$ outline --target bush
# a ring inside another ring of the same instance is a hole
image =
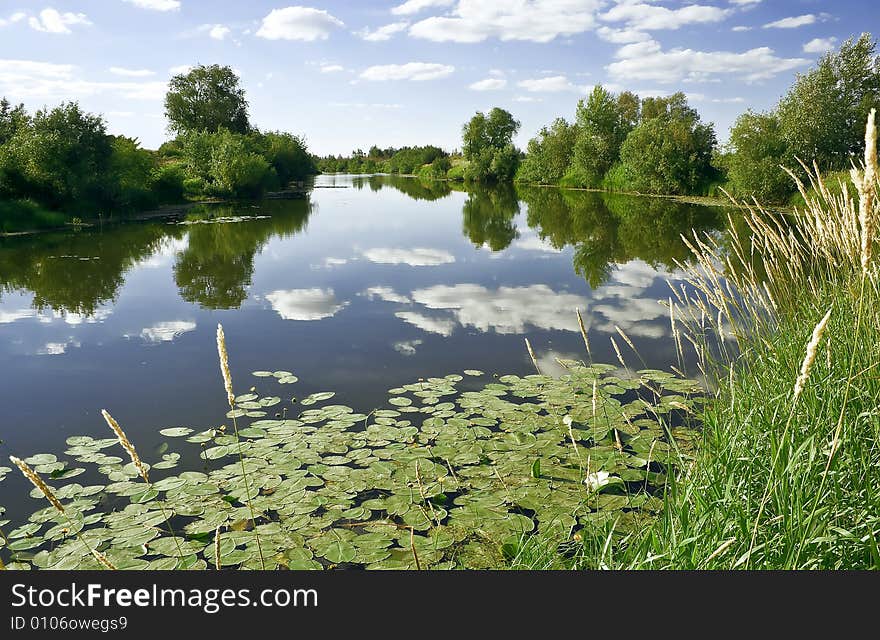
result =
[[[170,203],[177,202],[183,199],[185,192],[184,184],[186,177],[184,166],[179,163],[172,163],[166,165],[154,168],[150,177],[150,187],[153,191],[157,200],[161,203]]]
[[[454,181],[464,181],[468,165],[466,162],[462,162],[451,167],[447,173],[447,179]]]

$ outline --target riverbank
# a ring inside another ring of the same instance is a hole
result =
[[[734,225],[723,247],[709,238],[692,245],[700,266],[689,270],[695,293],[679,292],[674,309],[682,334],[702,358],[700,369],[717,390],[695,417],[701,426],[696,455],[680,455],[663,493],[664,507],[658,518],[639,531],[621,530],[612,522],[595,536],[580,531],[570,538],[531,537],[513,563],[514,568],[713,569],[880,569],[880,376],[876,375],[880,359],[880,284],[873,236],[878,221],[876,155],[869,135],[868,178],[857,172],[858,201],[839,199],[814,175],[815,190],[800,192],[806,204],[792,219],[751,208],[745,217],[748,228],[739,233]],[[721,273],[718,256],[730,256]]]

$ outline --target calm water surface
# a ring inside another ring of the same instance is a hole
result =
[[[292,371],[301,381],[281,388],[288,400],[322,390],[337,391],[335,401],[365,412],[385,401],[385,390],[417,379],[475,368],[496,374],[534,372],[522,339],[528,336],[546,373],[561,373],[555,358],[585,358],[574,310],[581,309],[597,361],[616,362],[609,338],[618,325],[633,339],[646,366],[667,369],[675,360],[667,312],[659,302],[669,297],[667,279],[675,279],[674,261],[688,256],[678,234],[720,225],[721,210],[661,200],[543,189],[452,191],[446,183],[427,186],[412,178],[319,176],[309,199],[200,207],[184,221],[159,221],[20,238],[0,239],[0,451],[4,456],[64,451],[66,437],[82,434],[108,436],[99,409],[108,408],[149,460],[163,441],[157,430],[171,426],[211,427],[223,422],[226,409],[215,349],[216,324],[222,322],[228,339],[234,381],[239,392],[261,382],[249,373],[261,369]],[[0,503],[15,513],[18,495],[28,493],[21,480],[10,476],[0,487]]]

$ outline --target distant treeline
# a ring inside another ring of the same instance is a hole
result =
[[[75,101],[29,114],[22,105],[14,106],[5,98],[0,101],[0,232],[59,225],[74,218],[92,219],[114,217],[164,204],[209,197],[255,197],[318,172],[303,137],[281,132],[260,132],[248,121],[248,104],[232,69],[215,66],[201,66],[172,78],[165,103],[166,112],[174,138],[155,151],[144,149],[135,138],[108,135],[103,117],[84,112]]]
[[[849,179],[846,172],[861,150],[864,123],[870,108],[880,108],[880,62],[872,36],[866,32],[822,56],[815,67],[798,77],[772,111],[760,113],[749,110],[736,120],[727,145],[719,145],[713,123],[705,123],[682,92],[663,97],[641,97],[626,91],[615,95],[600,85],[578,103],[574,123],[559,117],[530,140],[524,154],[511,143],[521,124],[508,112],[498,108],[478,113],[462,127],[462,153],[447,154],[436,147],[360,150],[348,157],[329,157],[318,160],[321,171],[363,173],[381,172],[415,174],[423,178],[441,178],[482,182],[504,181],[657,194],[719,195],[722,189],[736,196],[771,203],[789,202],[797,190],[786,168],[805,178],[800,162],[816,163],[826,171],[839,173],[844,182]],[[840,181],[830,180],[832,187],[840,188]]]

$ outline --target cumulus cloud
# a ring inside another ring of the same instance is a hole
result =
[[[126,77],[149,77],[155,75],[154,71],[146,69],[131,69],[119,67],[111,67],[109,70],[111,74]]]
[[[553,253],[559,253],[561,250],[555,248],[548,242],[533,234],[528,234],[516,240],[512,243],[512,247],[529,251],[535,251]]]
[[[28,23],[31,28],[42,32],[58,34],[68,34],[72,33],[70,26],[81,25],[87,26],[92,24],[85,14],[68,12],[62,13],[52,8],[46,8],[39,12],[38,16],[32,16],[28,18]]]
[[[624,45],[615,53],[616,61],[606,67],[612,77],[623,80],[648,80],[663,83],[686,81],[707,81],[719,75],[735,75],[749,82],[771,78],[776,75],[809,64],[809,60],[802,58],[779,58],[770,47],[755,48],[741,53],[722,51],[701,51],[679,48],[664,51],[656,40]]]
[[[495,38],[505,41],[519,40],[537,42],[549,42],[558,37],[569,36],[585,32],[595,26],[595,13],[603,3],[599,0],[518,0],[514,2],[487,2],[483,0],[459,0],[450,15],[429,17],[412,25],[408,33],[415,37],[440,42],[456,42],[473,43]]]
[[[458,284],[453,286],[439,285],[413,291],[412,296],[415,302],[430,309],[451,311],[459,324],[485,332],[492,330],[502,334],[524,333],[527,326],[548,330],[579,331],[574,312],[575,308],[585,308],[589,302],[585,297],[563,292],[557,292],[543,284],[520,287],[501,287],[493,291],[478,284]]]
[[[420,12],[427,8],[438,7],[447,7],[453,5],[456,0],[409,0],[401,4],[396,6],[391,9],[391,13],[395,15],[412,15]]]
[[[88,80],[79,75],[79,69],[73,65],[24,60],[0,59],[0,94],[13,95],[21,99],[30,98],[51,100],[66,99],[77,99],[100,94],[112,94],[122,98],[144,100],[160,100],[164,97],[167,87],[166,82],[138,82],[130,81],[108,82]]]
[[[452,74],[456,70],[454,66],[436,63],[411,62],[404,64],[397,64],[377,65],[369,67],[362,72],[360,76],[363,79],[373,81],[402,80],[423,81],[444,78]]]
[[[442,250],[426,248],[400,249],[390,248],[375,248],[364,251],[364,256],[371,262],[382,264],[406,264],[410,266],[436,266],[455,262],[455,257],[449,252]]]
[[[181,2],[178,0],[123,0],[139,8],[164,12],[180,10]]]
[[[23,308],[21,309],[4,310],[0,309],[0,324],[7,324],[15,322],[19,320],[30,318],[37,318],[36,310]]]
[[[146,341],[155,343],[166,342],[170,342],[187,332],[194,331],[197,326],[195,322],[185,321],[171,321],[169,322],[162,322],[142,330],[140,336]]]
[[[23,21],[27,18],[27,13],[19,11],[12,14],[7,18],[0,18],[0,27],[3,27]]]
[[[570,82],[566,76],[562,75],[556,75],[540,78],[526,79],[518,82],[517,86],[531,92],[552,92],[575,91],[584,91],[584,88],[577,86]]]
[[[383,26],[371,31],[366,28],[355,33],[364,40],[374,42],[390,40],[393,35],[405,30],[409,26],[409,22],[395,22]]]
[[[75,347],[79,347],[82,345],[78,341],[71,339],[66,342],[51,342],[47,343],[41,348],[37,352],[38,355],[61,355],[65,354],[69,346]]]
[[[803,51],[807,53],[824,53],[834,48],[837,41],[837,37],[830,37],[826,38],[815,38],[811,40],[803,45]]]
[[[411,356],[415,354],[417,347],[424,343],[419,338],[414,340],[404,341],[397,342],[393,344],[393,348],[404,356]]]
[[[320,67],[321,73],[331,73],[342,72],[346,70],[342,65],[334,64],[325,64]]]
[[[371,300],[378,299],[389,302],[407,304],[411,302],[410,298],[402,294],[398,293],[389,287],[377,286],[373,287],[370,287],[361,294]]]
[[[328,289],[313,288],[309,289],[277,290],[270,293],[265,296],[273,308],[284,320],[313,321],[331,317],[350,303],[346,301],[340,302],[336,299],[333,289]]]
[[[817,16],[813,14],[806,14],[798,16],[788,17],[775,21],[763,25],[763,28],[776,28],[787,29],[796,28],[813,24],[817,22]]]
[[[597,34],[602,40],[616,44],[627,44],[640,41],[649,40],[650,36],[646,33],[634,29],[624,28],[615,28],[602,25],[597,30]]]
[[[498,77],[491,77],[473,83],[469,85],[469,89],[477,91],[484,91],[499,90],[505,88],[507,84],[506,79]]]
[[[211,39],[222,41],[231,33],[231,29],[227,26],[222,24],[204,24],[197,27],[197,32],[201,34],[207,34]]]
[[[448,318],[436,318],[424,315],[420,313],[407,311],[408,312],[396,312],[395,316],[408,323],[428,333],[434,333],[446,337],[451,336],[456,326],[456,322],[452,319]]]
[[[616,5],[600,16],[603,21],[614,22],[623,22],[629,30],[637,31],[656,30],[674,30],[686,25],[697,24],[715,23],[723,20],[730,14],[732,10],[711,6],[694,4],[675,9],[671,9],[653,4],[627,2]]]
[[[261,26],[255,35],[270,40],[294,40],[311,42],[319,40],[326,40],[335,28],[343,27],[344,23],[324,10],[299,6],[293,6],[280,9],[275,9],[263,18]]]

